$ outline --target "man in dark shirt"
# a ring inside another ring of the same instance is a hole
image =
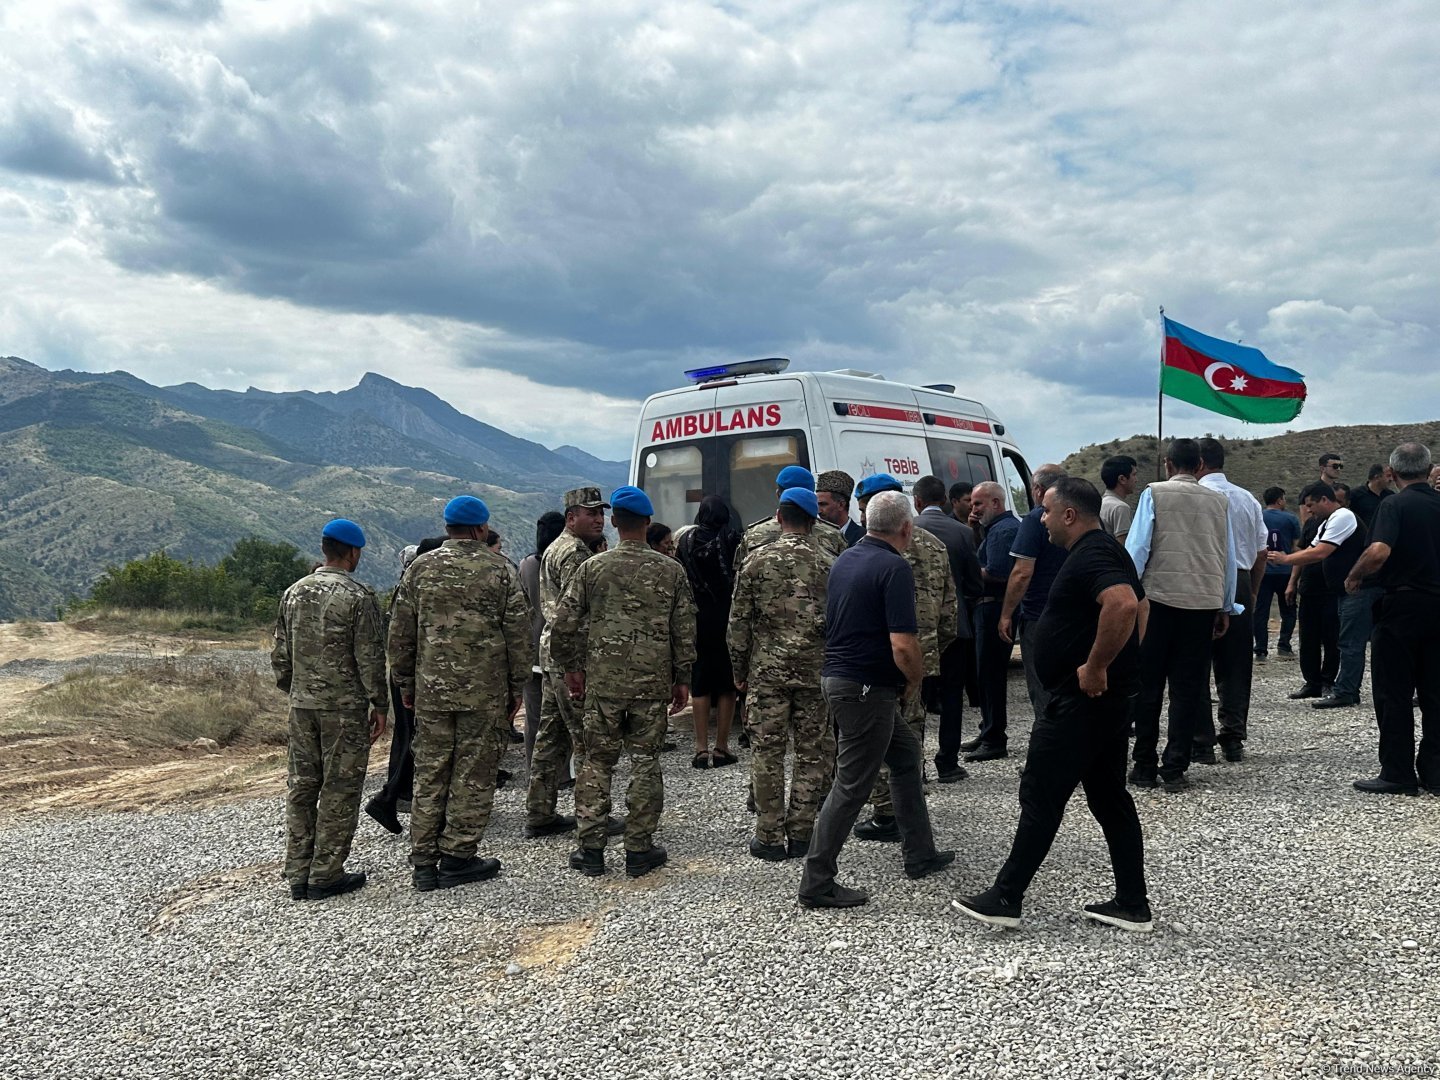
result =
[[[1259,660],[1267,659],[1269,649],[1269,620],[1273,600],[1279,601],[1281,623],[1277,655],[1293,657],[1292,639],[1296,620],[1295,604],[1287,594],[1291,572],[1287,566],[1272,563],[1268,565],[1257,595],[1252,620],[1254,655]],[[1267,533],[1267,547],[1269,551],[1291,554],[1301,533],[1301,525],[1298,517],[1286,509],[1286,491],[1276,485],[1265,490],[1263,497],[1264,507],[1262,514]]]
[[[1020,785],[1021,816],[1011,851],[990,890],[951,901],[955,909],[993,926],[1018,927],[1024,893],[1051,847],[1066,805],[1078,784],[1084,787],[1088,805],[1106,837],[1116,881],[1115,899],[1084,907],[1087,918],[1141,933],[1153,929],[1144,875],[1142,830],[1126,781],[1130,700],[1139,688],[1139,625],[1144,592],[1129,554],[1100,524],[1101,497],[1090,481],[1065,477],[1044,493],[1045,526],[1053,542],[1068,549],[1068,558],[1054,581],[1033,639],[1035,669],[1049,695],[1045,715],[1035,722]]]
[[[978,736],[961,744],[967,761],[987,760],[1007,756],[1007,681],[1013,643],[999,634],[1001,610],[1008,580],[1015,560],[1010,553],[1021,521],[1006,507],[1005,491],[997,482],[987,481],[975,486],[972,492],[972,514],[986,530],[978,555],[981,568],[982,592],[973,609],[978,686],[982,719]]]
[[[952,863],[954,851],[937,852],[922,786],[920,741],[901,717],[901,705],[919,691],[924,665],[918,637],[913,572],[900,553],[909,546],[914,528],[909,502],[900,491],[875,494],[866,507],[867,536],[838,557],[830,572],[827,590],[825,659],[822,668],[822,689],[838,734],[835,779],[816,822],[799,889],[799,901],[806,907],[853,907],[867,902],[868,892],[836,883],[837,857],[871,793],[882,763],[889,766],[891,796],[901,837],[905,874],[918,880]]]
[[[1372,779],[1355,781],[1354,787],[1363,792],[1415,795],[1421,786],[1440,795],[1440,665],[1435,658],[1440,645],[1440,494],[1427,483],[1432,464],[1430,450],[1417,442],[1399,446],[1390,456],[1390,469],[1402,490],[1378,508],[1370,543],[1343,583],[1348,594],[1357,595],[1375,575],[1383,591],[1372,640],[1372,682],[1379,729],[1380,774]],[[1422,732],[1417,754],[1415,743],[1413,700],[1418,693]]]
[[[1395,493],[1390,489],[1390,483],[1385,474],[1385,467],[1380,464],[1373,464],[1369,470],[1366,486],[1351,490],[1349,506],[1367,531],[1373,526],[1375,514],[1381,502]]]
[[[1298,607],[1298,625],[1300,641],[1300,664],[1303,686],[1288,696],[1293,700],[1324,697],[1330,693],[1339,670],[1339,627],[1338,598],[1327,585],[1323,569],[1319,564],[1313,563],[1292,567],[1291,585],[1295,587]],[[1304,522],[1298,547],[1302,552],[1315,544],[1322,523],[1313,516],[1308,516]]]

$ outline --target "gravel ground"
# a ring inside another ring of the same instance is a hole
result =
[[[1196,787],[1184,795],[1138,792],[1157,932],[1133,936],[1081,920],[1080,905],[1111,894],[1101,834],[1078,799],[1028,898],[1023,929],[997,933],[951,913],[949,897],[988,885],[1012,837],[1019,756],[974,767],[971,780],[931,792],[937,838],[961,854],[948,876],[914,883],[901,876],[897,847],[852,841],[842,856],[842,880],[871,888],[872,903],[853,912],[804,911],[793,900],[799,867],[748,858],[744,769],[691,770],[685,741],[666,758],[669,803],[661,830],[672,867],[631,883],[612,845],[606,877],[587,880],[565,869],[565,840],[522,841],[523,791],[504,789],[485,849],[506,864],[499,880],[421,896],[409,888],[404,845],[363,818],[352,866],[372,872],[369,888],[323,904],[293,904],[277,878],[283,813],[274,799],[203,811],[45,819],[0,830],[3,989],[0,993],[0,1077],[701,1077],[937,1077],[1150,1077],[1328,1075],[1350,1066],[1440,1076],[1439,798],[1362,797],[1348,783],[1374,772],[1374,719],[1368,708],[1321,713],[1283,699],[1298,677],[1293,663],[1258,669],[1249,760],[1191,770]],[[1023,683],[1012,680],[1012,716],[1022,716]],[[1017,723],[1012,746],[1023,748],[1027,725]]]

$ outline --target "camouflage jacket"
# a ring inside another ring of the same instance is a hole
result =
[[[947,550],[942,541],[927,531],[917,527],[904,556],[911,566],[915,582],[917,622],[926,675],[939,675],[939,656],[956,638],[957,614],[957,595]]]
[[[391,675],[404,696],[413,696],[416,711],[469,711],[519,698],[533,666],[529,607],[513,565],[478,541],[449,539],[443,546],[417,558],[402,579],[393,606],[388,644]]]
[[[588,692],[601,697],[669,699],[673,684],[689,684],[695,656],[696,627],[695,610],[686,575],[679,563],[634,540],[622,540],[616,548],[587,560],[570,580],[550,626],[552,663],[562,672],[585,671]]]
[[[747,527],[735,554],[734,565],[737,571],[743,567],[747,558],[759,550],[777,541],[783,534],[780,524],[772,517],[755,523]],[[810,542],[827,555],[831,562],[848,547],[842,531],[822,519],[817,519],[810,535]]]
[[[288,694],[291,708],[340,711],[372,707],[388,712],[389,696],[385,673],[385,655],[381,616],[374,592],[342,569],[324,566],[288,587],[281,600],[275,628],[271,660],[278,687]]]
[[[730,615],[727,638],[735,680],[785,688],[818,687],[825,643],[826,589],[832,560],[805,537],[790,534],[754,553],[738,574]]]
[[[544,624],[541,634],[539,650],[539,665],[544,671],[563,674],[563,670],[553,665],[550,659],[550,625],[553,621],[562,595],[577,569],[593,555],[588,545],[568,531],[562,531],[559,537],[547,547],[541,560],[540,575],[540,591],[541,613]]]

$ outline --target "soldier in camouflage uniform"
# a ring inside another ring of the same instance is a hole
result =
[[[686,705],[696,637],[695,611],[685,572],[678,563],[648,548],[645,534],[654,510],[648,497],[636,487],[623,487],[612,493],[612,521],[621,539],[617,548],[584,562],[567,587],[550,626],[551,659],[563,672],[571,696],[584,699],[584,757],[575,788],[578,848],[570,856],[570,867],[593,877],[603,873],[613,771],[623,748],[630,753],[632,776],[627,793],[628,816],[625,827],[626,871],[636,878],[665,863],[666,849],[652,841],[664,802],[659,756],[667,729],[666,705],[672,715]]]
[[[782,529],[773,517],[753,523],[745,529],[741,542],[736,550],[734,564],[737,574],[752,553],[779,539]],[[848,542],[837,527],[820,518],[811,532],[811,542],[833,560],[848,547]],[[812,473],[800,465],[790,465],[781,470],[777,477],[777,499],[790,488],[800,488],[814,493],[817,484]]]
[[[371,744],[384,732],[388,694],[381,617],[373,590],[352,578],[366,540],[360,527],[346,519],[328,522],[321,535],[325,564],[288,588],[280,603],[271,658],[277,684],[289,697],[289,735],[286,856],[283,875],[290,884],[292,898],[318,900],[352,891],[364,885],[365,874],[344,871],[358,819],[360,799]]]
[[[781,494],[777,517],[783,533],[777,541],[752,554],[737,577],[728,630],[728,643],[737,686],[747,691],[751,731],[753,795],[757,810],[756,833],[748,848],[753,856],[773,862],[806,854],[827,775],[833,768],[835,744],[819,680],[825,645],[826,584],[832,559],[809,541],[818,513],[816,495],[802,488],[790,488]],[[788,812],[786,808],[784,768],[787,744],[793,737],[794,752]]]
[[[597,487],[581,487],[564,493],[565,527],[560,536],[547,547],[540,562],[539,583],[543,623],[539,649],[542,699],[539,722],[532,753],[524,836],[534,838],[572,832],[575,819],[555,813],[559,787],[569,772],[572,758],[583,754],[583,729],[581,709],[572,701],[564,684],[564,670],[551,661],[550,631],[562,594],[582,564],[592,556],[592,544],[603,538],[606,504]]]
[[[477,849],[492,812],[499,757],[533,665],[529,608],[514,566],[485,545],[489,509],[477,497],[459,496],[445,506],[446,540],[441,547],[417,558],[401,582],[392,610],[388,649],[392,673],[406,705],[415,708],[414,789],[411,817],[411,858],[414,887],[423,892],[491,878],[501,870],[499,860],[477,857]]]
[[[947,549],[940,540],[928,532],[917,528],[909,546],[903,554],[910,564],[915,581],[917,626],[926,677],[939,675],[940,655],[956,638],[958,601]],[[882,766],[872,797],[874,813],[872,820],[856,824],[855,836],[863,839],[900,842],[890,792],[888,770]],[[902,483],[886,473],[865,478],[859,490],[859,502],[863,521],[865,508],[870,498],[882,491],[903,491]],[[917,692],[904,706],[904,718],[923,746],[926,718],[923,696]]]

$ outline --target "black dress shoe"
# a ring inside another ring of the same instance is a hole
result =
[[[397,816],[395,803],[383,800],[377,795],[366,802],[364,809],[365,813],[383,827],[387,831],[398,836],[403,830]]]
[[[548,822],[537,825],[525,825],[522,832],[524,838],[533,839],[575,832],[576,819],[569,815],[557,815]]]
[[[920,880],[949,866],[955,861],[956,853],[952,850],[937,851],[935,855],[923,862],[912,864],[907,863],[904,867],[904,871],[907,877],[913,880]]]
[[[976,762],[1005,758],[1008,757],[1008,747],[982,744],[974,750],[965,754],[965,761]]]
[[[815,894],[800,894],[798,899],[802,906],[813,909],[822,908],[847,908],[860,906],[868,902],[869,897],[868,892],[862,889],[852,889],[836,883],[827,892]]]
[[[1161,776],[1161,785],[1164,791],[1172,794],[1181,793],[1191,788],[1191,783],[1184,774],[1180,773],[1169,777]]]
[[[501,871],[501,864],[498,859],[475,857],[466,859],[449,856],[442,856],[437,871],[438,887],[444,889],[494,878]]]
[[[523,743],[525,738],[524,734],[520,731],[512,727],[509,733],[511,743]]]
[[[892,817],[882,817],[876,814],[871,820],[858,823],[854,828],[853,833],[858,839],[882,842],[899,842],[901,838],[896,820]]]
[[[312,901],[326,899],[355,891],[364,886],[366,882],[366,875],[362,872],[351,873],[343,872],[331,882],[321,885],[309,884],[307,891],[307,898]]]
[[[1377,776],[1376,778],[1354,781],[1353,786],[1355,790],[1367,793],[1418,796],[1419,792],[1419,785],[1409,785],[1390,781]]]
[[[1195,763],[1211,765],[1218,764],[1218,759],[1214,745],[1201,748],[1192,748],[1191,762]]]
[[[578,848],[569,855],[569,867],[588,876],[599,876],[605,873],[604,849],[592,848]]]
[[[976,750],[981,744],[981,739],[978,737],[963,741],[960,745],[961,750],[967,752]]]
[[[1242,762],[1245,758],[1245,752],[1243,744],[1239,743],[1231,743],[1223,746],[1223,753],[1226,761],[1231,762]]]
[[[1313,683],[1306,683],[1298,690],[1289,694],[1288,697],[1291,700],[1301,700],[1311,698],[1320,698],[1322,695],[1321,688]]]
[[[1352,707],[1359,705],[1358,697],[1341,696],[1332,694],[1330,696],[1322,698],[1313,702],[1311,707],[1317,709],[1326,709]]]
[[[308,885],[306,881],[296,881],[290,883],[290,895],[292,900],[297,901],[303,901],[308,899]]]
[[[1156,788],[1159,784],[1157,769],[1152,766],[1142,766],[1137,764],[1132,769],[1128,777],[1128,783],[1133,786],[1149,788]]]
[[[937,774],[938,782],[944,784],[951,784],[956,783],[964,779],[968,776],[968,772],[962,766],[956,765],[945,769],[938,769]]]
[[[509,770],[503,769],[497,769],[496,790],[504,788],[509,781],[513,778],[513,774]]]
[[[757,838],[753,838],[749,843],[749,852],[752,856],[765,861],[778,862],[788,859],[788,852],[786,846],[782,844],[769,844],[761,841]]]
[[[803,838],[790,838],[787,845],[787,854],[789,858],[803,858],[809,855],[811,837]]]
[[[668,852],[663,846],[654,843],[650,848],[643,851],[626,851],[626,874],[632,878],[638,878],[664,865],[668,860]]]

